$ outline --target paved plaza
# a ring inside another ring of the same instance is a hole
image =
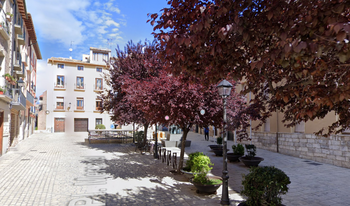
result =
[[[170,172],[173,168],[149,154],[141,155],[132,144],[101,144],[89,145],[84,143],[87,133],[66,134],[62,133],[37,133],[22,142],[0,158],[0,206],[21,205],[64,205],[68,206],[83,205],[91,205],[95,206],[108,205],[220,205],[221,187],[216,194],[210,195],[197,194],[193,185],[182,175],[176,175]],[[315,162],[258,149],[256,155],[266,159],[259,165],[263,166],[272,165],[284,171],[290,178],[289,192],[283,198],[283,204],[290,206],[306,205],[311,206],[349,205],[350,199],[350,169]],[[186,148],[186,153],[201,151],[209,156],[214,164],[212,174],[221,176],[223,157],[217,157],[210,151],[209,144],[215,144],[213,137],[208,141],[204,141],[204,136],[190,132],[188,139],[192,141],[191,147]],[[242,188],[241,184],[242,174],[248,174],[248,169],[241,163],[228,163],[229,177],[229,194],[232,205],[236,205],[245,199],[238,193]],[[179,148],[167,148],[175,151],[179,154]],[[229,140],[228,146],[230,149],[233,142]]]

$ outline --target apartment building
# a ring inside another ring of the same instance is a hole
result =
[[[47,101],[45,113],[46,115],[46,130],[53,132],[85,132],[89,129],[95,129],[96,124],[102,124],[106,126],[106,129],[115,128],[116,124],[110,120],[110,116],[108,112],[101,113],[102,103],[100,96],[108,87],[104,78],[104,74],[108,73],[108,67],[106,63],[110,60],[110,49],[101,49],[90,47],[90,54],[82,54],[82,60],[76,60],[69,58],[59,58],[53,57],[48,59],[47,64],[47,69],[49,74],[48,78],[52,79],[52,84],[47,85],[47,94],[45,94]]]
[[[34,100],[36,88],[36,70],[37,60],[42,58],[37,40],[34,26],[31,14],[27,12],[25,0],[0,0],[0,89],[0,156],[20,141],[30,136],[34,132],[35,118]]]

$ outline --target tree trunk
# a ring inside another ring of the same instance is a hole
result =
[[[143,145],[146,145],[147,138],[147,134],[149,123],[145,123],[147,124],[144,124],[144,134]]]
[[[180,158],[177,170],[177,173],[181,173],[181,169],[183,168],[184,157],[185,147],[185,142],[187,138],[187,135],[189,131],[189,128],[185,128],[184,130],[183,128],[183,133],[181,145],[181,149]]]

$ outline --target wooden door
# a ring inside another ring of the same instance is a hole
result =
[[[55,118],[54,127],[54,132],[65,132],[65,119],[63,118]]]

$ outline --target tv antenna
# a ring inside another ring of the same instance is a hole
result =
[[[72,59],[72,50],[73,52],[72,45],[73,41],[71,41],[71,44],[69,49],[70,53],[70,59]]]

